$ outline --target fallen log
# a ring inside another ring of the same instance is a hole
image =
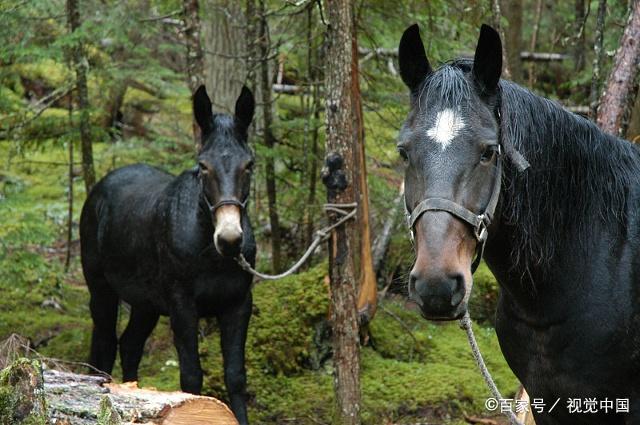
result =
[[[197,424],[220,425],[238,425],[234,415],[224,403],[214,398],[194,395],[181,392],[166,392],[149,389],[138,388],[135,383],[121,384],[111,383],[107,377],[82,375],[54,370],[44,370],[44,389],[52,420],[65,421],[73,425],[93,423],[100,414],[100,403],[106,397],[124,423],[149,423],[167,425]]]
[[[65,425],[106,424],[110,425],[131,424],[180,425],[237,425],[238,423],[230,409],[222,402],[214,398],[194,395],[181,392],[167,392],[137,387],[137,383],[117,384],[111,382],[108,376],[85,375],[51,369],[42,369],[40,361],[22,358],[1,372],[2,380],[0,388],[0,423],[3,415],[10,415],[19,423],[34,415],[40,418],[44,414],[52,425]],[[14,394],[4,400],[2,396],[8,393]]]

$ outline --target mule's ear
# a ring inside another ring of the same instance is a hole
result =
[[[490,26],[483,24],[480,30],[480,34],[474,57],[473,72],[473,76],[483,95],[491,95],[496,91],[500,78],[502,70],[502,44],[498,32]]]
[[[206,90],[205,85],[200,85],[193,96],[193,110],[196,121],[201,129],[203,135],[210,132],[213,126],[213,121],[212,104]]]
[[[254,116],[255,104],[254,96],[249,88],[245,86],[243,86],[240,94],[236,102],[235,109],[235,119],[237,124],[243,132],[246,132]]]
[[[426,56],[424,46],[421,39],[418,25],[414,24],[405,30],[400,41],[399,48],[399,60],[400,74],[403,81],[406,84],[413,94],[417,93],[418,88],[427,75],[431,73],[432,69]]]

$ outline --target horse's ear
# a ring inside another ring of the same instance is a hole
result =
[[[473,72],[473,76],[483,95],[491,95],[496,91],[500,78],[502,70],[502,44],[498,32],[490,26],[483,24],[480,30],[480,34],[474,57]]]
[[[213,120],[212,105],[204,85],[200,85],[193,96],[193,110],[196,121],[201,129],[203,135],[210,132],[213,126]]]
[[[253,118],[255,107],[255,102],[254,97],[250,89],[245,86],[243,86],[240,94],[236,102],[235,109],[235,117],[236,123],[241,131],[246,132]]]
[[[424,46],[421,39],[418,25],[414,24],[405,30],[400,41],[398,55],[399,53],[399,60],[400,74],[403,81],[408,87],[412,94],[416,94],[420,85],[427,75],[431,73],[432,69],[426,56]]]

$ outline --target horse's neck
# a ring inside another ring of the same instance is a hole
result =
[[[542,327],[548,324],[564,321],[570,312],[570,303],[584,287],[581,288],[582,282],[577,281],[575,277],[579,274],[580,260],[581,255],[576,255],[576,261],[572,262],[566,261],[567,257],[557,256],[544,265],[527,265],[515,262],[513,250],[519,248],[511,246],[512,237],[509,233],[512,229],[507,230],[503,229],[494,235],[488,244],[485,253],[485,259],[500,286],[502,308],[508,310],[525,321]]]

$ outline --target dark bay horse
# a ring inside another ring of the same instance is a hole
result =
[[[240,251],[251,264],[255,262],[256,246],[245,206],[249,195],[253,158],[247,143],[247,131],[252,119],[255,105],[252,93],[244,86],[236,103],[234,116],[214,114],[205,87],[201,86],[193,96],[193,107],[196,120],[202,131],[202,146],[198,155],[198,166],[175,177],[156,168],[143,164],[127,166],[111,172],[93,188],[82,210],[80,226],[82,266],[91,297],[90,308],[94,324],[89,362],[100,370],[111,374],[118,344],[124,381],[135,381],[145,342],[157,323],[159,315],[169,315],[180,366],[180,384],[183,391],[200,394],[203,378],[198,352],[198,318],[216,316],[220,325],[225,381],[232,409],[241,424],[247,424],[246,402],[245,341],[252,308],[251,284],[252,276],[241,269],[233,259]],[[132,305],[129,323],[118,341],[116,334],[117,313],[120,299]]]
[[[640,424],[640,152],[633,144],[601,132],[593,123],[513,83],[501,80],[502,56],[500,36],[491,28],[483,25],[473,60],[455,60],[433,70],[427,59],[417,25],[407,28],[399,45],[400,75],[410,90],[411,109],[399,135],[398,150],[405,162],[405,198],[418,257],[410,274],[409,293],[427,319],[453,320],[465,314],[472,284],[472,266],[486,241],[485,258],[501,287],[495,328],[501,348],[509,365],[533,399],[544,399],[543,413],[534,410],[536,424]],[[579,398],[583,412],[595,402],[595,413],[569,413]]]

